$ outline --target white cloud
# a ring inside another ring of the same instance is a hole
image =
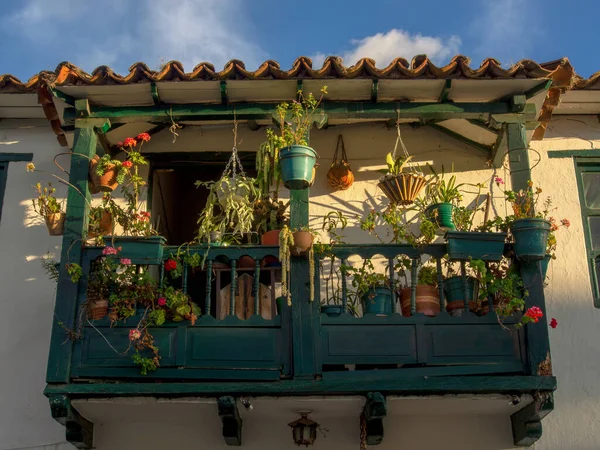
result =
[[[351,40],[352,48],[341,53],[346,65],[352,65],[362,58],[368,57],[375,60],[378,67],[385,67],[397,57],[403,57],[409,60],[414,56],[420,54],[425,54],[436,63],[441,64],[458,52],[461,42],[459,36],[451,36],[447,38],[428,36],[417,34],[412,35],[404,30],[393,29],[384,33],[380,33],[360,39]],[[319,52],[313,56],[313,67],[315,59],[322,62],[325,54]]]
[[[243,15],[243,5],[241,0],[172,0],[166,1],[144,0],[107,0],[99,8],[97,3],[78,0],[53,0],[50,8],[47,0],[27,0],[21,9],[12,15],[0,20],[0,25],[14,35],[31,39],[54,50],[60,49],[67,54],[59,58],[64,59],[68,55],[72,62],[89,71],[100,65],[110,65],[118,71],[125,72],[133,62],[143,61],[152,69],[157,69],[161,61],[178,60],[182,62],[186,71],[191,71],[196,64],[206,61],[214,64],[217,70],[221,70],[226,62],[232,59],[242,59],[250,70],[255,69],[268,55],[253,40],[251,26]]]
[[[510,65],[523,58],[527,57],[537,39],[543,35],[540,25],[541,15],[540,10],[536,6],[539,2],[535,0],[524,2],[520,0],[485,0],[480,3],[481,7],[474,18],[470,27],[470,36],[475,44],[473,54],[480,58],[492,57],[498,59],[505,65]]]

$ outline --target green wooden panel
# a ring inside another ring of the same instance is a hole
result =
[[[279,346],[280,334],[277,329],[261,328],[204,328],[192,328],[188,329],[187,367],[193,368],[198,367],[223,368],[277,368],[281,366]]]
[[[518,339],[518,333],[502,329],[498,324],[492,325],[470,325],[466,326],[454,325],[425,326],[429,345],[427,362],[434,364],[463,362],[464,363],[514,361],[521,363],[521,357]]]
[[[367,325],[369,326],[326,326],[322,327],[323,359],[323,364],[358,364],[417,363],[416,331],[414,326]]]
[[[135,367],[131,359],[134,350],[130,349],[125,355],[129,342],[128,335],[130,330],[126,328],[98,328],[98,331],[86,327],[86,330],[81,347],[81,358],[80,367]],[[149,330],[154,338],[155,344],[159,349],[161,357],[160,363],[162,367],[175,366],[175,356],[177,348],[176,344],[178,328],[153,328]],[[115,352],[116,349],[119,353]]]
[[[263,381],[278,381],[281,377],[281,372],[277,369],[227,369],[209,368],[185,369],[177,367],[161,367],[154,371],[142,376],[138,367],[104,367],[100,368],[96,367],[87,367],[79,369],[78,373],[80,378],[113,379],[128,378],[133,383],[142,383],[152,380],[177,380],[178,382],[201,380],[206,383],[209,380],[248,382]]]
[[[33,159],[33,153],[0,153],[0,163],[9,162],[31,162]]]

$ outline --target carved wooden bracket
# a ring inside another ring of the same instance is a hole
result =
[[[242,438],[242,420],[239,415],[235,398],[230,396],[219,397],[217,401],[218,414],[222,421],[222,434],[227,445],[234,446],[241,446]]]
[[[66,440],[78,449],[93,449],[93,423],[81,416],[71,405],[70,399],[66,396],[62,395],[60,396],[51,396],[49,399],[52,417],[59,423],[65,427]]]
[[[542,427],[541,420],[554,409],[553,392],[541,392],[536,394],[533,402],[511,416],[514,444],[517,446],[528,447],[532,445],[540,439],[542,435]]]
[[[366,441],[367,445],[378,445],[382,442],[384,434],[383,422],[382,419],[387,415],[386,402],[385,398],[380,392],[369,392],[366,397],[366,401],[363,412],[366,423]]]

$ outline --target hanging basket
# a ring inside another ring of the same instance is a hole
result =
[[[381,178],[378,185],[379,187],[384,193],[391,203],[405,205],[412,204],[426,184],[426,179],[423,175],[414,173],[401,173],[397,175],[387,175]]]
[[[332,163],[327,174],[327,179],[330,186],[336,190],[347,190],[354,183],[354,176],[350,167],[345,150],[342,135],[339,135]]]

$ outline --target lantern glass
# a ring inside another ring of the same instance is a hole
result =
[[[301,418],[289,424],[292,429],[294,443],[299,446],[302,445],[308,446],[313,444],[316,439],[316,432],[319,424],[315,422],[308,418],[306,414],[302,414]]]

